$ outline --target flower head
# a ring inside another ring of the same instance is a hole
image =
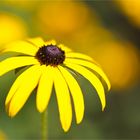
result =
[[[22,54],[17,56],[8,58],[0,62],[0,76],[11,70],[21,67],[26,66],[31,66],[21,74],[17,78],[11,88],[6,99],[5,103],[9,116],[14,117],[18,113],[25,103],[33,90],[37,87],[36,104],[39,112],[43,112],[46,110],[52,91],[53,84],[55,89],[58,105],[60,117],[61,124],[64,131],[67,131],[70,127],[72,119],[72,109],[70,93],[73,100],[77,123],[80,123],[82,121],[84,113],[84,101],[82,92],[80,87],[77,81],[73,76],[71,72],[78,73],[85,77],[93,85],[97,92],[99,96],[102,106],[102,111],[105,106],[105,97],[104,88],[99,78],[95,75],[93,71],[97,73],[102,77],[106,84],[109,90],[110,88],[110,83],[108,79],[102,70],[99,65],[96,64],[94,60],[90,57],[86,55],[79,53],[75,53],[67,47],[61,44],[58,45],[54,40],[45,42],[40,38],[32,38],[34,39],[29,39],[25,41],[19,41],[9,44],[1,51],[2,53],[7,52],[16,52]]]

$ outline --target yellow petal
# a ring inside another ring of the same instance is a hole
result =
[[[72,119],[72,110],[71,105],[70,96],[67,84],[66,84],[65,80],[62,75],[60,71],[59,71],[57,67],[56,68],[52,68],[53,73],[51,74],[54,75],[54,85],[56,93],[57,100],[58,104],[59,111],[61,124],[62,124],[62,129],[63,127],[64,131],[68,131],[68,130],[70,127]]]
[[[75,64],[64,63],[67,64],[65,65],[72,69],[76,71],[86,78],[86,79],[90,81],[90,82],[94,87],[96,90],[101,102],[102,106],[102,110],[104,110],[105,104],[106,104],[105,97],[104,89],[102,84],[98,78],[91,72],[85,68],[79,65]]]
[[[30,42],[38,48],[44,46],[42,45],[46,45],[45,44],[44,40],[40,37],[35,37],[37,38],[30,38],[26,40]]]
[[[7,106],[9,103],[14,94],[23,81],[25,81],[26,76],[28,73],[29,72],[35,69],[33,68],[37,66],[36,65],[34,66],[33,66],[24,71],[23,73],[18,76],[11,88],[6,98],[5,105]]]
[[[60,44],[57,46],[63,50],[63,51],[67,52],[71,52],[71,49],[67,47],[62,44]],[[54,40],[49,40],[51,41],[47,41],[46,40],[45,45],[52,45],[50,44],[54,45],[57,45],[56,41]]]
[[[59,68],[64,77],[66,81],[68,86],[69,86],[69,90],[70,89],[74,104],[76,116],[77,123],[80,123],[82,121],[84,113],[84,102],[83,95],[81,89],[79,85],[72,75],[64,68],[61,66],[59,66]]]
[[[40,64],[39,63],[34,57],[26,56],[21,56],[19,57],[14,57],[8,58],[4,60],[1,62],[0,63],[0,76],[6,73],[11,70],[15,69],[19,67],[30,65],[36,64]]]
[[[35,55],[38,50],[38,48],[34,45],[28,42],[24,41],[15,41],[17,42],[13,42],[6,45],[3,50],[0,51],[1,53],[8,52],[15,52],[22,53],[28,55],[35,56]]]
[[[66,53],[66,58],[74,58],[83,59],[91,61],[95,61],[89,56],[81,53],[77,53],[71,52],[70,53]]]
[[[107,77],[100,67],[95,64],[88,61],[82,60],[80,60],[68,58],[64,60],[66,61],[65,62],[77,64],[84,66],[93,70],[99,74],[104,80],[106,83],[108,87],[108,91],[109,89],[110,91],[111,85]]]
[[[48,66],[46,67],[45,65],[40,67],[42,67],[42,75],[40,79],[38,88],[37,93],[36,104],[37,102],[37,109],[40,111],[38,112],[43,112],[47,107],[52,91],[53,83],[53,76],[51,72],[51,70],[52,70],[50,66]]]
[[[60,44],[57,46],[63,50],[63,51],[67,52],[71,52],[72,50],[71,49],[67,47],[62,44]]]
[[[56,45],[56,41],[54,40],[48,40],[50,41],[46,41],[45,43],[46,47],[48,45]]]
[[[24,72],[23,71],[24,75],[24,76],[19,86],[16,90],[9,103],[8,111],[9,115],[9,116],[14,117],[19,111],[23,106],[31,93],[36,86],[37,86],[41,73],[40,66],[38,65],[34,65],[36,66],[33,66]],[[18,86],[18,83],[17,84]]]

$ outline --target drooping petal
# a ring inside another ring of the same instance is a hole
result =
[[[101,102],[102,106],[102,109],[103,111],[106,103],[105,99],[105,95],[103,86],[101,82],[93,73],[82,66],[75,64],[73,64],[65,63],[65,65],[74,70],[75,71],[76,71],[86,78],[89,82],[90,80],[90,82],[96,90]]]
[[[22,53],[28,55],[35,56],[35,55],[38,50],[38,48],[34,45],[28,42],[24,41],[15,41],[17,42],[13,42],[8,44],[4,47],[5,48],[0,51],[1,53],[8,52],[15,52]]]
[[[40,67],[42,67],[42,75],[40,79],[37,92],[37,96],[36,100],[37,108],[39,111],[39,112],[43,112],[47,107],[52,91],[53,83],[53,76],[51,72],[51,70],[52,70],[50,66],[47,66],[47,67],[44,65]]]
[[[54,85],[56,93],[57,100],[58,104],[59,111],[61,124],[62,124],[62,129],[63,127],[64,131],[68,131],[68,130],[70,127],[72,119],[72,110],[70,98],[69,90],[66,82],[60,71],[59,71],[57,67],[52,69],[53,71],[53,73],[52,73],[54,76],[53,75],[54,79]]]
[[[19,111],[23,106],[27,100],[29,96],[35,87],[37,86],[41,73],[40,65],[37,65],[33,66],[27,70],[26,71],[22,80],[22,81],[17,89],[14,94],[9,103],[8,110],[9,116],[14,117]]]
[[[4,60],[1,62],[0,63],[0,76],[10,71],[11,70],[24,66],[36,64],[40,63],[33,57],[27,56],[21,56],[19,57],[14,57],[8,58]]]
[[[83,59],[91,61],[95,61],[89,56],[81,53],[77,53],[71,52],[70,53],[66,53],[66,58],[74,58]]]
[[[75,79],[66,69],[61,66],[59,66],[59,68],[65,79],[68,85],[71,92],[72,97],[73,99],[74,105],[76,116],[77,123],[80,123],[82,121],[84,113],[84,102],[83,95],[81,89],[79,85]]]
[[[67,47],[62,44],[59,44],[58,47],[60,48],[67,53],[67,52],[71,52],[72,50],[71,49]]]
[[[68,57],[65,61],[69,63],[72,63],[81,65],[91,69],[98,73],[104,80],[106,83],[108,87],[108,90],[110,90],[111,86],[110,82],[105,74],[101,68],[97,65],[88,61],[75,59],[69,58]]]
[[[35,37],[37,38],[30,38],[26,40],[30,42],[38,48],[44,46],[42,45],[46,45],[45,44],[44,40],[40,37]]]
[[[28,73],[33,72],[31,71],[35,69],[33,68],[37,66],[33,66],[31,67],[23,72],[23,73],[18,76],[11,88],[6,98],[5,105],[7,106],[15,93],[20,86],[22,82],[26,80],[26,75],[27,77]],[[27,80],[27,84],[28,86],[28,82]]]

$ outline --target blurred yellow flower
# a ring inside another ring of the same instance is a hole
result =
[[[136,84],[139,76],[139,55],[137,49],[133,45],[128,42],[123,41],[121,40],[117,40],[113,34],[101,26],[100,22],[97,23],[98,19],[95,18],[94,20],[97,21],[93,24],[95,25],[88,26],[83,30],[82,30],[71,36],[69,43],[76,51],[76,46],[80,46],[78,49],[82,52],[87,52],[85,53],[89,55],[96,59],[102,66],[105,72],[109,78],[112,84],[112,88],[117,89],[115,90],[122,88],[127,88]],[[72,43],[74,42],[75,44]]]
[[[140,27],[140,15],[139,17],[140,9],[140,1],[138,0],[132,0],[134,1],[130,0],[116,0],[116,2],[119,7],[120,9],[121,7],[121,9],[128,17],[131,22],[135,25],[139,27]]]
[[[17,39],[21,39],[26,36],[27,33],[26,28],[22,20],[19,18],[13,15],[11,15],[7,13],[0,13],[0,45],[2,45],[11,41],[13,41]]]
[[[70,35],[74,33],[76,31],[81,30],[82,27],[85,27],[89,17],[89,9],[84,3],[80,2],[76,2],[69,0],[71,1],[51,1],[43,3],[38,10],[37,16],[38,18],[39,19],[34,22],[40,21],[38,23],[39,28],[44,32],[46,33],[54,36],[55,35],[59,37],[60,36]]]
[[[0,140],[7,140],[7,138],[4,132],[0,130]]]
[[[107,42],[96,50],[96,55],[95,53],[93,54],[103,67],[109,78],[112,84],[112,87],[116,89],[125,88],[129,86],[134,84],[137,81],[139,73],[139,56],[137,52],[136,48],[129,43],[110,40],[111,41],[107,43]]]
[[[93,52],[95,52],[95,49],[98,48],[98,47],[106,42],[110,41],[111,35],[111,33],[100,25],[100,23],[96,15],[93,17],[95,17],[94,20],[95,20],[93,24],[91,21],[91,25],[88,26],[83,29],[72,35],[71,34],[71,38],[69,38],[69,44],[70,42],[72,46],[75,50],[76,49],[78,48],[75,46],[81,46],[78,49],[79,49],[84,52],[85,52],[89,55],[93,55]],[[74,45],[73,43],[74,41]]]
[[[102,111],[104,108],[106,103],[105,98],[105,93],[103,85],[98,77],[94,72],[96,72],[105,82],[109,91],[110,87],[110,83],[108,79],[100,67],[100,66],[95,64],[93,59],[86,55],[80,53],[76,53],[72,51],[72,50],[61,44],[57,45],[54,40],[45,42],[40,38],[36,38],[32,39],[28,39],[27,41],[20,41],[14,42],[5,46],[5,49],[1,50],[1,53],[8,52],[14,52],[21,53],[23,56],[17,56],[8,58],[0,62],[0,76],[6,73],[11,70],[21,67],[26,66],[31,66],[21,74],[16,80],[10,90],[7,97],[5,102],[6,106],[9,116],[14,117],[19,111],[23,106],[33,90],[37,87],[37,95],[36,100],[37,108],[39,112],[44,112],[47,107],[51,95],[53,84],[56,92],[61,124],[64,131],[68,131],[70,127],[72,119],[72,110],[70,94],[73,100],[77,123],[80,123],[82,121],[84,113],[84,101],[83,97],[82,92],[78,83],[73,76],[74,73],[76,78],[78,73],[79,73],[89,81],[96,90],[101,102],[102,106]]]

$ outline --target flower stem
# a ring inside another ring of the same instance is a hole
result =
[[[47,140],[47,111],[44,111],[41,115],[41,139],[43,140]]]

